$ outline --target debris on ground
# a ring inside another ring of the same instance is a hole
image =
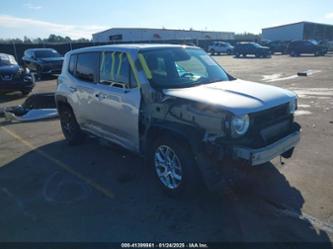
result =
[[[33,94],[26,99],[23,104],[18,106],[8,107],[3,110],[3,114],[6,121],[15,122],[25,122],[46,119],[54,118],[58,117],[58,113],[56,107],[54,93],[39,93],[37,94]]]

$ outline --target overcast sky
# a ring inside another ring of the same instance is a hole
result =
[[[1,2],[0,13],[0,38],[13,38],[27,36],[33,38],[40,37],[44,38],[53,33],[74,38],[86,37],[90,39],[92,33],[113,27],[137,27],[186,29],[193,28],[197,30],[228,31],[260,33],[262,28],[294,22],[309,21],[333,24],[333,0],[258,0],[250,1],[230,0],[226,1],[218,0],[143,0],[139,1],[129,0],[82,0],[78,1],[72,0],[9,0]]]

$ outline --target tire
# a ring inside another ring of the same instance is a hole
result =
[[[227,50],[227,55],[231,55],[232,54],[231,50]]]
[[[321,55],[321,52],[318,51],[314,53],[314,56],[317,57]]]
[[[239,58],[240,57],[240,53],[238,52],[236,52],[235,55],[236,58]]]
[[[255,56],[256,58],[260,58],[260,54],[258,53],[256,53]]]
[[[296,52],[292,50],[293,51],[290,51],[289,55],[292,57],[296,57],[297,55],[297,53]]]
[[[210,52],[211,55],[214,55],[215,54],[215,50],[213,49],[211,49]]]
[[[243,54],[242,53],[243,57],[247,57],[247,54]]]
[[[62,105],[58,110],[60,118],[61,127],[64,135],[68,144],[71,145],[76,145],[80,144],[84,141],[85,135],[80,128],[80,127],[71,108],[70,107],[66,105]]]
[[[25,91],[21,91],[22,95],[24,96],[28,95],[31,91],[32,90],[23,90]]]
[[[153,143],[151,151],[149,154],[149,161],[153,170],[156,179],[159,185],[166,194],[173,197],[190,196],[196,193],[199,188],[203,186],[200,174],[195,162],[194,157],[189,146],[181,140],[170,136],[162,136],[156,139]],[[168,154],[169,159],[164,158]]]

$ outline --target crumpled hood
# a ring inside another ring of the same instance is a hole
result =
[[[263,84],[245,81],[237,79],[232,81],[225,81],[185,88],[177,89],[164,89],[163,91],[166,95],[199,102],[218,106],[237,115],[241,115],[256,112],[274,107],[283,104],[287,103],[291,100],[296,98],[296,94],[291,91],[277,87]]]

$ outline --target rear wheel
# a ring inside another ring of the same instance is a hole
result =
[[[202,186],[200,175],[193,156],[189,147],[187,144],[178,139],[172,139],[166,135],[157,139],[154,143],[150,154],[150,158],[156,178],[163,191],[172,196],[178,196],[192,194],[196,192],[200,185]]]
[[[83,141],[85,136],[76,120],[75,116],[72,110],[69,106],[65,105],[63,105],[58,109],[60,118],[61,127],[64,135],[68,143],[68,144],[73,145],[81,144]]]
[[[210,52],[211,55],[214,55],[215,54],[215,50],[213,49],[211,49]]]

